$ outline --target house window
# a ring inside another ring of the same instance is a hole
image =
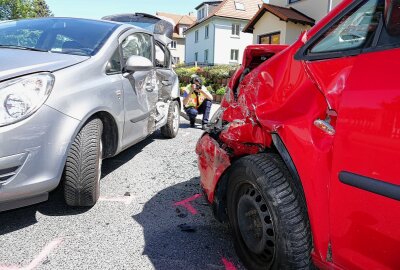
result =
[[[180,58],[178,57],[173,57],[173,63],[175,64],[179,64],[180,62]]]
[[[288,0],[288,4],[290,4],[301,1],[302,0]]]
[[[235,4],[236,11],[237,10],[245,11],[245,8],[244,3],[242,3],[237,1],[234,2]]]
[[[262,35],[259,36],[259,40],[258,43],[261,44],[280,44],[280,32],[273,32],[275,33],[271,33]]]
[[[232,24],[232,35],[235,36],[239,36],[240,32],[240,24]]]
[[[198,20],[200,20],[204,18],[205,16],[205,8],[201,8],[203,9],[198,10]]]
[[[170,46],[171,49],[176,49],[177,45],[177,42],[175,41],[171,41]]]
[[[208,50],[205,50],[204,53],[204,62],[207,63],[208,61]]]
[[[187,27],[182,27],[181,30],[182,31],[181,34],[183,36],[185,36],[185,31],[189,28]]]
[[[209,25],[205,26],[205,39],[208,39],[209,37]]]
[[[195,56],[195,62],[199,61],[198,60],[198,53],[196,51]]]
[[[231,51],[230,60],[233,61],[238,61],[239,57],[239,50],[235,49],[232,49]]]
[[[197,43],[199,39],[199,32],[197,29],[195,32],[195,43]]]

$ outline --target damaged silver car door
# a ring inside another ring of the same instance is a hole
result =
[[[157,80],[158,85],[160,90],[159,95],[160,100],[165,102],[170,99],[172,95],[172,91],[174,80],[176,77],[171,68],[171,56],[170,52],[165,45],[161,43],[156,41],[155,46],[155,64]]]
[[[158,99],[158,87],[156,83],[156,77],[154,68],[144,71],[124,72],[123,86],[124,90],[125,123],[123,135],[123,145],[130,145],[145,137],[154,131],[155,127],[155,122],[154,118],[155,110],[155,105]],[[140,56],[145,58],[153,63],[153,38],[150,34],[139,32],[128,32],[120,37],[122,60],[124,67],[130,56]]]

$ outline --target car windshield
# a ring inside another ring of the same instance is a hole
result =
[[[92,56],[96,54],[111,34],[119,25],[113,23],[90,20],[66,18],[45,18],[43,19],[37,19],[13,21],[9,21],[0,23],[0,48],[8,48],[33,50],[76,55]]]

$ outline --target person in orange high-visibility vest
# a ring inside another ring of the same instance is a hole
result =
[[[202,81],[200,77],[196,75],[192,75],[191,79],[191,83],[187,86],[183,95],[184,99],[183,100],[184,109],[190,120],[190,126],[195,128],[195,121],[198,114],[203,114],[202,123],[202,129],[206,128],[209,120],[210,112],[213,98],[205,86],[202,85]]]

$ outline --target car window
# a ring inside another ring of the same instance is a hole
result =
[[[119,47],[114,53],[113,55],[107,64],[106,71],[107,74],[113,74],[121,72],[121,60],[120,58]]]
[[[61,52],[63,48],[63,45],[67,42],[75,41],[73,39],[63,35],[59,34],[56,37],[51,49],[52,52]]]
[[[383,0],[365,0],[360,3],[360,5],[351,12],[345,16],[325,33],[309,51],[311,53],[315,53],[336,52],[355,49],[364,48],[368,46],[371,42],[378,25],[383,12],[384,2]]]
[[[58,18],[48,17],[50,18],[28,19],[24,20],[0,22],[0,45],[4,47],[9,46],[16,46],[37,49],[59,53],[90,56],[95,55],[118,26],[113,23],[90,20],[69,18]]]
[[[123,58],[124,63],[126,63],[127,59],[131,56],[135,55],[144,57],[148,59],[152,62],[153,62],[153,58],[152,54],[153,50],[152,36],[148,34],[142,33],[135,33],[130,35],[121,43]]]
[[[17,29],[14,31],[4,31],[4,33],[2,33],[0,28],[0,44],[3,45],[14,45],[26,47],[35,48],[37,44],[39,39],[43,33],[43,31],[41,30],[21,29]]]
[[[156,67],[165,68],[169,68],[170,66],[170,53],[168,49],[164,46],[162,44],[156,43],[155,47],[156,55],[155,57],[156,63],[155,62]]]

